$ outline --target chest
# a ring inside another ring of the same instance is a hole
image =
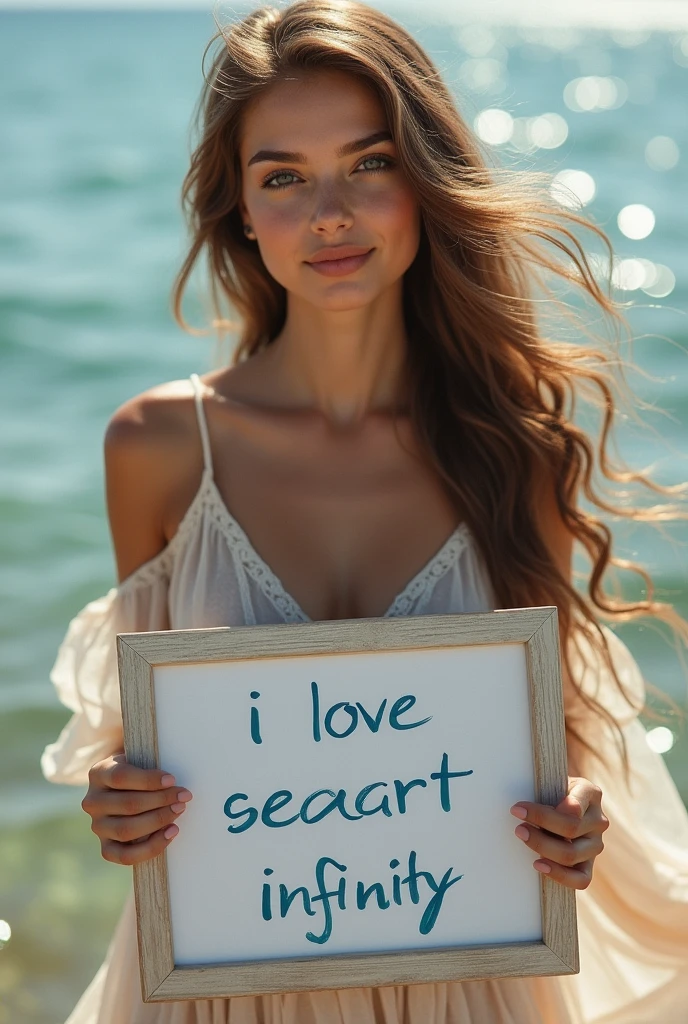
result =
[[[307,615],[313,619],[372,617],[381,616],[414,575],[424,568],[456,528],[459,517],[454,506],[420,452],[407,425],[392,424],[381,417],[359,430],[334,432],[316,421],[261,425],[259,429],[234,432],[231,445],[215,446],[214,481],[227,508],[243,529],[257,553]]]

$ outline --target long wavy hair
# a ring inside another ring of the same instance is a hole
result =
[[[628,773],[627,750],[617,716],[576,678],[591,649],[601,655],[621,696],[637,711],[615,665],[605,625],[649,615],[670,625],[676,641],[688,641],[688,624],[670,604],[654,600],[652,579],[641,565],[613,556],[611,529],[595,512],[648,522],[687,517],[675,503],[641,508],[631,504],[626,484],[637,483],[665,496],[683,494],[687,485],[665,487],[609,458],[608,449],[617,403],[624,397],[632,414],[638,401],[626,384],[618,348],[621,327],[629,328],[621,306],[612,299],[612,245],[604,231],[551,197],[549,174],[491,166],[490,153],[463,120],[436,67],[416,41],[387,15],[355,0],[298,0],[283,8],[264,6],[217,32],[208,45],[218,44],[196,108],[197,141],[181,191],[192,244],[173,285],[172,308],[179,326],[195,334],[182,315],[182,299],[199,255],[206,253],[215,326],[234,328],[225,315],[226,306],[240,315],[234,363],[249,357],[275,340],[286,317],[286,290],[267,272],[255,242],[246,239],[238,206],[241,186],[238,141],[246,105],[289,74],[327,67],[363,77],[376,91],[384,107],[402,170],[415,190],[423,214],[418,255],[404,276],[403,303],[407,331],[411,414],[422,448],[471,530],[488,569],[498,608],[556,605],[562,646],[568,752],[598,754],[591,726],[606,720]],[[585,588],[575,587],[559,570],[536,525],[540,483],[553,479],[557,506],[564,523],[586,552],[591,566]],[[589,340],[594,337],[551,286],[550,277],[593,302],[613,332],[612,349],[545,336],[545,313],[552,306],[563,308]],[[633,571],[643,579],[647,597],[631,601],[605,592],[602,581],[609,567]],[[589,228],[603,244],[609,268],[604,291],[574,228]],[[577,395],[586,396],[602,413],[597,445],[572,419]],[[617,487],[601,492],[592,474],[597,469]],[[578,506],[579,493],[588,500],[590,512]]]

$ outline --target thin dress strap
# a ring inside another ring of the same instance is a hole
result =
[[[195,401],[198,423],[202,442],[205,471],[212,476],[213,470],[211,450],[207,423],[203,406],[202,389],[202,385],[200,379],[196,373],[192,373],[190,377],[194,390]]]

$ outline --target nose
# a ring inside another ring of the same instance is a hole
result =
[[[335,234],[338,230],[350,228],[353,223],[353,214],[340,189],[332,187],[321,193],[316,202],[311,219],[311,227],[314,232],[321,234]]]

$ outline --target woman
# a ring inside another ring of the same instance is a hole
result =
[[[550,342],[541,335],[532,294],[538,266],[581,284],[605,312],[619,316],[599,288],[570,229],[557,227],[552,207],[531,181],[490,171],[426,54],[385,15],[350,0],[302,0],[281,11],[261,8],[225,33],[203,97],[203,133],[184,186],[194,241],[175,286],[175,315],[197,256],[207,247],[216,310],[226,298],[244,317],[236,365],[153,388],[116,410],[105,438],[108,509],[120,584],[73,619],[51,677],[75,715],[42,760],[50,780],[90,784],[84,802],[107,860],[128,865],[156,856],[175,838],[190,794],[163,772],[138,770],[124,761],[114,651],[115,632],[487,609],[557,603],[563,642],[570,777],[567,797],[555,808],[524,801],[512,808],[516,833],[536,856],[532,866],[580,892],[581,974],[572,978],[534,978],[143,1005],[140,998],[133,908],[129,901],[103,967],[70,1018],[70,1024],[287,1023],[398,1024],[677,1021],[688,1005],[688,819],[661,759],[648,750],[637,715],[644,702],[644,683],[627,649],[595,616],[656,615],[686,629],[669,605],[609,599],[599,578],[612,559],[605,525],[575,504],[579,485],[592,503],[614,510],[591,490],[592,444],[567,417],[565,397],[586,382],[600,389],[607,412],[599,459],[608,478],[621,479],[604,459],[613,395],[598,352]],[[583,543],[593,562],[588,597],[571,586],[573,540]],[[558,264],[537,241],[553,241],[573,263]],[[673,846],[651,813],[672,813]],[[611,819],[609,848],[592,873]]]

